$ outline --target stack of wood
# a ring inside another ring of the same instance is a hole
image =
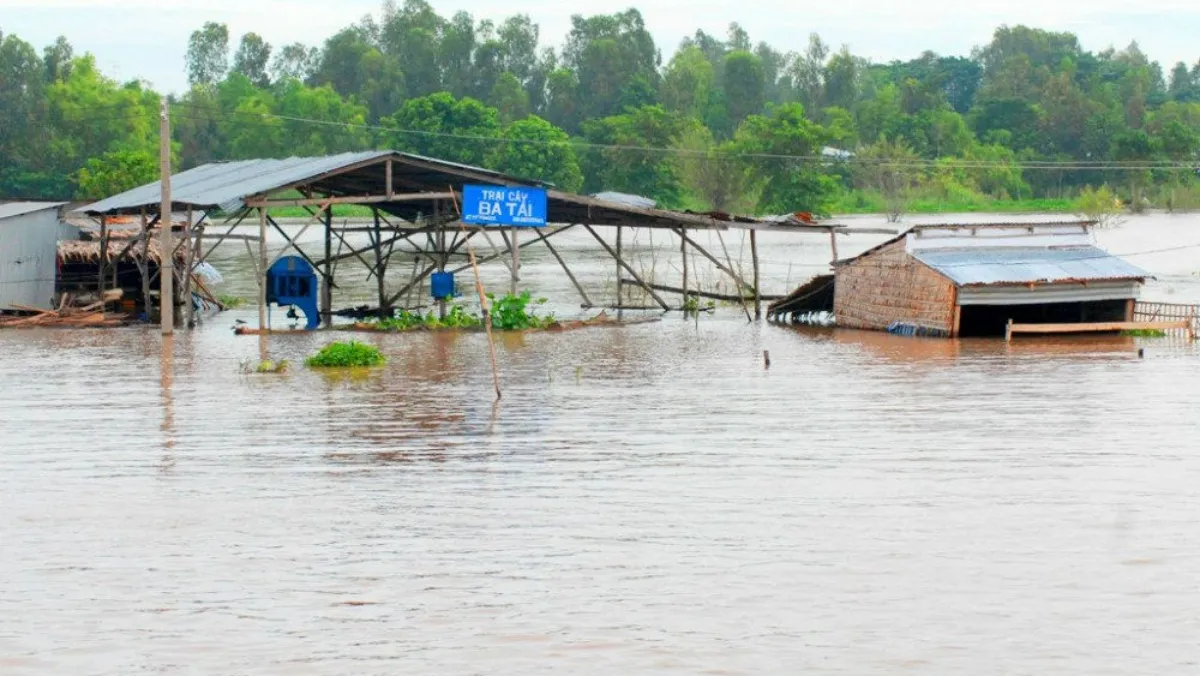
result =
[[[20,305],[13,305],[12,309],[33,314],[21,316],[0,317],[0,328],[43,327],[70,327],[74,328],[93,327],[113,327],[125,325],[128,315],[120,314],[106,313],[105,308],[111,291],[104,300],[77,307],[71,305],[72,297],[68,294],[64,295],[57,309],[50,310]]]

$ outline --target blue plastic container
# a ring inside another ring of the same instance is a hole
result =
[[[453,273],[447,272],[436,272],[431,275],[431,285],[430,283],[431,296],[435,299],[442,299],[456,296],[455,278]]]

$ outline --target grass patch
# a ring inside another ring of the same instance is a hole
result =
[[[348,342],[336,342],[328,344],[315,355],[306,359],[305,364],[311,368],[338,368],[371,367],[380,366],[386,362],[386,358],[377,347],[352,340]]]
[[[1166,331],[1155,329],[1136,329],[1134,330],[1126,330],[1121,332],[1122,336],[1150,338],[1163,338],[1167,336]]]

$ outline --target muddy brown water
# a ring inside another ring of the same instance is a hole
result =
[[[739,308],[721,307],[712,316],[615,329],[504,337],[497,346],[506,396],[494,407],[484,336],[440,334],[370,336],[391,358],[387,367],[367,374],[242,376],[239,365],[258,356],[258,339],[232,335],[235,320],[254,321],[254,309],[227,313],[175,338],[168,351],[154,329],[0,331],[0,674],[799,673],[1195,673],[1200,667],[1200,533],[1195,526],[1200,497],[1200,352],[1186,340],[1117,338],[948,341],[747,324]],[[1200,302],[1200,248],[1200,220],[1154,215],[1101,234],[1102,244],[1142,265],[1159,275],[1147,298]],[[826,242],[771,239],[764,244],[768,283],[781,290],[827,258]],[[548,255],[528,252],[524,282],[566,315],[575,301]],[[615,274],[582,238],[563,244],[598,289]],[[329,337],[304,335],[271,338],[271,356],[299,361]],[[234,291],[252,285],[232,248],[216,260]],[[663,249],[657,276],[672,275]]]

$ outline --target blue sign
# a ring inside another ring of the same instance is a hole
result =
[[[478,225],[496,225],[530,227],[541,227],[547,225],[547,192],[541,188],[476,185],[463,185],[463,222]]]

